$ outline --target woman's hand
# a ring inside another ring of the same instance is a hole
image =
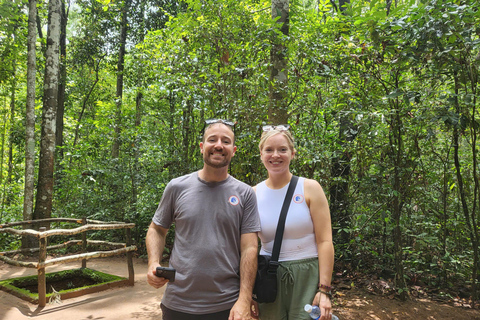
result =
[[[331,306],[331,301],[329,296],[323,293],[319,292],[318,291],[312,303],[312,305],[320,306],[319,307],[321,311],[321,316],[318,320],[331,320],[332,309]]]

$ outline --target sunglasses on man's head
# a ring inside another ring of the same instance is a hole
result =
[[[235,123],[231,121],[227,120],[219,119],[209,119],[204,122],[208,125],[209,125],[217,123],[221,123],[227,125],[231,127],[234,127]]]
[[[286,131],[290,129],[290,125],[286,124],[283,124],[279,125],[275,125],[277,126],[271,125],[266,125],[262,127],[263,131],[271,131],[275,130],[280,131]]]

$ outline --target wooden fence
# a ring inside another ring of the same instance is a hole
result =
[[[107,257],[126,253],[127,257],[127,264],[129,276],[128,281],[128,285],[134,286],[133,253],[137,248],[132,244],[131,229],[135,227],[135,223],[111,222],[106,222],[86,219],[58,218],[53,218],[49,219],[44,219],[14,222],[0,225],[0,233],[7,233],[20,236],[27,236],[37,238],[39,243],[39,248],[32,248],[0,252],[0,260],[12,265],[21,267],[34,268],[38,269],[38,305],[43,308],[46,304],[46,267],[69,262],[82,260],[82,267],[85,268],[87,260],[96,258]],[[125,229],[126,233],[126,243],[114,243],[106,241],[88,240],[86,235],[87,231],[98,230],[112,230],[115,229]],[[47,250],[59,249],[74,245],[82,245],[81,253],[47,260]],[[40,227],[38,231],[31,229],[23,229],[21,230],[13,228],[20,226],[24,227],[40,225],[48,225],[53,222],[65,222],[81,224],[81,226],[73,229],[53,229],[49,230],[45,227]],[[76,234],[82,234],[82,240],[70,240],[59,245],[47,246],[47,238],[54,235],[67,236],[75,235]],[[7,256],[8,255],[19,253],[35,253],[38,252],[38,263],[30,262],[18,261]],[[87,245],[100,246],[105,246],[111,250],[103,251],[87,252]]]

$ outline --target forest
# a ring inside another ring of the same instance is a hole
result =
[[[132,236],[140,255],[145,255],[144,236],[166,184],[173,178],[201,168],[202,160],[198,145],[207,119],[218,118],[234,121],[237,149],[229,174],[253,186],[267,176],[259,157],[258,144],[263,124],[289,124],[296,139],[297,156],[293,164],[293,173],[319,181],[329,198],[337,263],[345,272],[356,271],[393,277],[397,296],[407,299],[410,286],[420,284],[438,288],[459,288],[474,301],[478,299],[480,276],[480,173],[479,157],[480,115],[479,110],[480,21],[479,0],[208,0],[0,0],[0,223],[56,217],[135,222]],[[27,244],[0,233],[0,250],[17,249]],[[123,235],[112,234],[110,241]],[[106,237],[95,233],[91,237]]]

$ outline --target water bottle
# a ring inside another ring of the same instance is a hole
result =
[[[305,311],[309,314],[312,319],[319,319],[321,315],[321,311],[319,307],[317,306],[313,306],[309,304],[306,304],[304,308]],[[332,320],[338,320],[340,319],[336,316],[332,314]]]

